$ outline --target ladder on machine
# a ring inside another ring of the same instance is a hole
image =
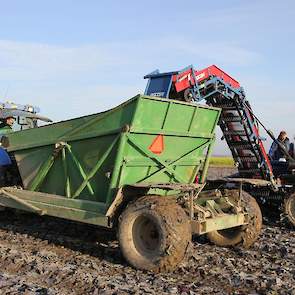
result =
[[[199,86],[201,98],[205,100],[208,105],[221,108],[222,110],[219,125],[223,133],[223,137],[226,141],[230,149],[235,162],[236,162],[240,176],[248,178],[261,178],[267,180],[273,180],[272,167],[262,142],[263,139],[259,136],[258,124],[252,112],[251,106],[247,100],[244,92],[241,88],[237,89],[226,83],[220,78],[215,76],[209,77],[209,78]]]

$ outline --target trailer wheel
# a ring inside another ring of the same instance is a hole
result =
[[[187,216],[183,209],[173,201],[167,199],[167,197],[151,196],[145,196],[130,204],[121,215],[119,222],[118,237],[122,253],[127,261],[136,268],[146,270],[157,272],[171,271],[176,268],[179,263],[183,260],[187,249],[190,243],[192,234],[190,224]]]
[[[249,214],[248,215],[249,220],[247,225],[240,226],[228,229],[217,231],[213,231],[208,233],[207,235],[210,241],[215,244],[219,246],[225,247],[241,245],[248,248],[256,241],[261,231],[262,225],[262,216],[260,208],[256,200],[247,193],[243,191],[242,194],[242,206],[244,207],[244,211]]]
[[[289,222],[294,226],[295,226],[295,194],[292,194],[285,200],[284,205],[284,210]]]

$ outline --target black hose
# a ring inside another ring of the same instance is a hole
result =
[[[295,159],[286,151],[285,147],[279,140],[275,138],[272,131],[267,129],[264,125],[253,112],[251,108],[245,103],[242,104],[248,109],[251,114],[262,127],[271,138],[279,147],[287,158],[292,161],[295,161]]]

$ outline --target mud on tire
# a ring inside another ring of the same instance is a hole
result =
[[[295,194],[291,194],[288,198],[285,199],[284,204],[284,214],[289,224],[291,224],[294,228],[295,226]]]
[[[246,192],[242,191],[241,203],[245,211],[248,215],[249,220],[247,225],[240,226],[228,229],[218,231],[214,231],[207,234],[208,237],[211,242],[219,246],[227,247],[232,246],[240,245],[248,249],[257,239],[261,231],[262,225],[262,216],[260,208],[258,204],[255,199]]]
[[[176,268],[178,264],[182,261],[184,257],[191,240],[191,227],[187,216],[183,209],[173,201],[166,197],[152,196],[145,196],[130,204],[127,207],[120,217],[118,231],[118,237],[122,253],[127,261],[136,268],[146,270],[157,272],[171,271]]]

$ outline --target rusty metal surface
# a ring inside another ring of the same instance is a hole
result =
[[[243,213],[239,213],[237,214],[227,214],[216,216],[213,218],[209,218],[203,221],[191,221],[191,224],[192,232],[199,235],[210,232],[210,231],[221,230],[230,228],[246,224],[246,217]]]
[[[128,185],[128,187],[132,188],[149,188],[147,189],[154,188],[165,189],[172,190],[189,191],[198,189],[202,187],[202,184],[198,184],[194,183],[190,184],[176,183],[138,183],[131,185]]]
[[[234,177],[223,177],[221,178],[217,178],[213,180],[209,181],[212,182],[233,183],[240,183],[249,184],[257,186],[271,186],[272,183],[269,181],[261,179],[242,178]]]

